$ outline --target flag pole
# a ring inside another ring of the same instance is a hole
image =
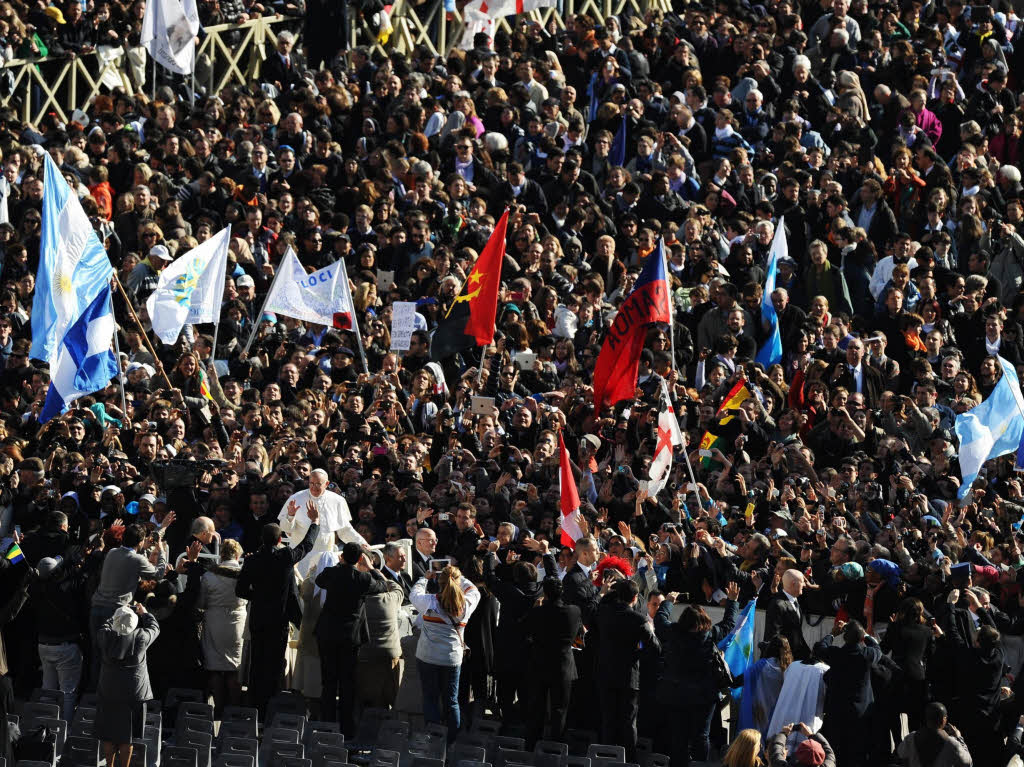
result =
[[[369,374],[368,367],[359,327],[359,319],[356,315],[354,303],[352,301],[353,313],[352,324],[357,343],[358,350],[365,373]],[[349,288],[349,284],[346,265],[343,258],[339,262],[341,271],[341,275],[344,281],[343,288],[349,293],[350,303],[351,301],[351,292]]]
[[[689,440],[688,436],[686,432],[682,432],[684,437],[683,454],[693,488],[693,493],[699,500],[700,496],[697,490],[697,484],[694,472],[690,461],[688,452]]]
[[[671,368],[673,373],[677,372],[676,365],[676,358],[674,338],[674,300],[671,289],[670,275],[667,252],[664,245],[664,237],[660,239],[666,278],[666,287],[668,295],[669,307],[669,331],[671,362]]]
[[[477,373],[476,380],[476,384],[478,388],[481,384],[483,371],[486,357],[488,345],[484,345],[481,350],[481,357],[480,366]]]
[[[113,340],[119,371],[118,380],[120,387],[122,406],[122,411],[126,420],[128,418],[127,403],[124,382],[125,373],[121,369],[120,351],[118,335],[119,331],[119,327],[115,327],[113,335]]]
[[[156,95],[157,83],[157,66],[156,59],[152,57],[152,75],[151,96],[152,100],[155,100]]]
[[[213,342],[211,356],[211,364],[215,364],[216,358],[217,343],[219,332],[220,316],[221,312],[218,310],[217,320],[214,324]]]
[[[265,296],[257,317],[253,318],[253,329],[245,346],[242,352],[243,359],[247,355],[258,331],[263,313],[279,277],[281,273],[281,269],[275,270],[275,275]]]
[[[112,279],[124,300],[131,316],[134,321],[145,344],[150,352],[154,356],[154,361],[159,362],[159,358],[126,292],[116,272],[114,272]],[[168,388],[174,388],[166,372],[161,363],[160,367],[160,371]]]

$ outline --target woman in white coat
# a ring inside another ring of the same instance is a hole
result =
[[[247,612],[247,601],[236,596],[235,588],[241,568],[240,558],[242,553],[241,545],[235,540],[227,539],[221,544],[221,562],[202,576],[198,607],[204,611],[202,645],[204,664],[209,676],[209,687],[213,696],[216,710],[221,711],[224,705],[239,705],[241,698],[241,687],[239,673],[242,657],[243,637]]]

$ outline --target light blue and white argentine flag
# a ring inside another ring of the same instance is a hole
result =
[[[1016,370],[1005,359],[997,357],[1004,373],[988,398],[972,409],[955,417],[954,430],[959,440],[959,458],[962,480],[957,497],[961,500],[966,498],[982,466],[987,460],[1017,451],[1024,434],[1024,402]]]
[[[775,291],[776,286],[777,266],[779,258],[788,255],[788,242],[785,230],[784,217],[780,217],[770,248],[767,265],[767,269],[762,301],[762,320],[768,323],[769,331],[768,336],[756,356],[756,362],[762,364],[765,369],[782,361],[782,348],[778,317],[770,295]]]
[[[103,388],[119,373],[117,360],[111,348],[115,325],[112,307],[111,289],[109,283],[85,309],[65,334],[56,356],[56,362],[51,368],[51,383],[39,419],[42,424],[54,417],[66,412],[75,399]]]
[[[40,257],[31,317],[32,335],[31,357],[48,362],[54,368],[64,334],[83,312],[109,284],[113,270],[105,251],[79,201],[49,155],[44,154],[44,187]]]

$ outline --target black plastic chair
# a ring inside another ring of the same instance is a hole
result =
[[[245,754],[219,754],[214,758],[213,767],[256,767],[255,762],[255,757]]]
[[[67,738],[61,762],[62,767],[67,767],[71,764],[75,767],[98,767],[100,760],[100,742],[97,738],[72,735]]]
[[[167,746],[162,751],[160,767],[198,767],[198,752],[196,748],[181,746]]]
[[[197,753],[198,767],[210,767],[212,756],[212,746],[213,738],[212,733],[200,732],[186,729],[182,732],[176,734],[175,741],[175,745],[194,748]]]

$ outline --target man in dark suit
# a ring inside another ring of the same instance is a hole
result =
[[[384,545],[383,554],[384,565],[381,571],[385,578],[393,581],[402,587],[404,595],[403,604],[409,604],[409,595],[413,582],[406,569],[407,563],[407,557],[404,547],[392,542]]]
[[[873,409],[878,407],[879,400],[884,388],[882,376],[879,372],[864,361],[865,347],[862,339],[854,338],[849,341],[845,352],[846,362],[835,362],[828,373],[828,379],[831,388],[843,386],[851,393],[863,394],[867,407]]]
[[[824,636],[814,647],[815,656],[831,667],[825,676],[826,688],[823,729],[841,764],[859,767],[865,764],[871,740],[863,735],[870,730],[868,721],[874,701],[871,683],[871,672],[881,658],[881,652],[877,643],[857,621],[845,622],[837,620],[831,633]],[[833,647],[832,642],[842,632],[844,639],[844,647]]]
[[[554,577],[547,577],[543,583],[544,600],[541,605],[533,607],[523,620],[523,633],[530,645],[529,662],[530,673],[528,681],[530,706],[528,718],[527,747],[532,748],[537,741],[545,737],[544,723],[550,721],[549,739],[562,740],[565,733],[567,712],[572,681],[578,677],[572,647],[582,628],[581,609],[574,605],[567,605],[562,601],[563,582]]]
[[[292,88],[304,82],[295,62],[293,51],[294,37],[291,32],[283,31],[277,36],[277,51],[269,56],[262,66],[260,80],[272,84],[283,94],[290,92]]]
[[[639,665],[641,651],[649,647],[658,653],[661,646],[651,622],[635,609],[639,593],[638,585],[633,580],[620,580],[611,585],[610,592],[601,600],[597,615],[598,639],[598,681],[602,719],[602,736],[605,743],[621,745],[625,748],[627,761],[632,761],[636,753],[640,670]]]
[[[324,569],[316,579],[316,585],[326,591],[326,600],[315,630],[320,658],[322,679],[321,718],[327,721],[338,721],[347,737],[354,734],[353,708],[356,679],[355,674],[359,647],[366,637],[365,597],[385,593],[389,589],[388,582],[381,573],[373,568],[360,545],[351,541],[343,547],[341,564]]]
[[[302,621],[293,566],[311,552],[319,533],[319,512],[311,501],[306,512],[311,523],[303,540],[295,548],[281,546],[281,528],[275,523],[264,526],[262,533],[262,545],[258,551],[245,559],[236,584],[236,596],[250,601],[251,669],[249,691],[252,703],[263,713],[268,700],[278,690],[284,666],[284,655],[287,644],[289,620],[297,625]]]
[[[426,576],[429,569],[429,562],[435,555],[437,544],[437,537],[435,532],[429,528],[422,528],[417,531],[412,552],[413,583]]]
[[[497,186],[490,200],[490,212],[499,219],[506,206],[514,203],[525,205],[528,210],[548,210],[548,203],[542,188],[536,181],[527,178],[522,165],[516,161],[507,165],[507,180]]]
[[[567,570],[562,582],[564,603],[580,608],[583,624],[589,629],[595,626],[597,608],[600,594],[592,579],[592,573],[598,557],[597,540],[589,536],[577,541],[574,553],[574,562]],[[595,664],[596,660],[595,641],[586,641],[577,662],[578,677],[573,687],[570,725],[585,727],[593,723],[596,712]]]
[[[785,572],[782,579],[782,592],[774,595],[767,605],[764,636],[766,640],[778,635],[786,638],[789,642],[794,659],[805,661],[810,657],[810,650],[803,636],[802,629],[802,613],[798,600],[804,588],[804,575],[798,570],[792,569]]]

